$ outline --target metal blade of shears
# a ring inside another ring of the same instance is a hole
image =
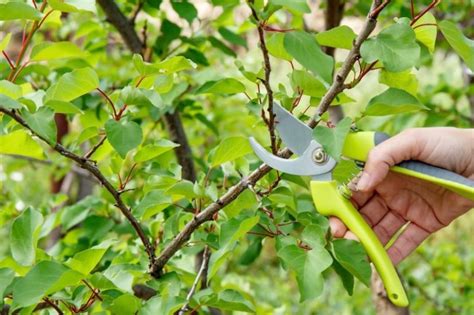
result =
[[[313,139],[312,133],[312,129],[310,128],[301,121],[294,116],[280,105],[274,101],[273,106],[273,110],[276,117],[276,122],[275,126],[283,142],[291,151],[300,156],[303,154],[310,145],[310,144]]]

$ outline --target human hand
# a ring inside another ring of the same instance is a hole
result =
[[[416,160],[447,169],[474,180],[474,129],[460,129],[444,128],[429,128],[409,129],[375,147],[370,153],[366,164],[352,197],[352,201],[367,222],[371,226],[384,246],[400,228],[410,221],[409,225],[389,249],[388,253],[394,264],[398,263],[414,250],[431,234],[448,225],[455,219],[474,207],[474,201],[462,197],[440,186],[415,178],[389,171],[390,167],[406,160]],[[338,218],[332,217],[329,220],[333,236],[357,239]]]

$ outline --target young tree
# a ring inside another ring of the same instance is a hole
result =
[[[278,306],[278,295],[269,293],[278,286],[287,288],[296,282],[302,309],[312,313],[323,306],[316,304],[326,282],[334,278],[333,269],[350,295],[354,292],[354,277],[369,286],[371,271],[363,249],[356,241],[333,239],[328,232],[328,220],[314,210],[306,180],[274,171],[255,157],[246,138],[253,135],[280,157],[291,158],[291,151],[283,147],[275,129],[274,102],[278,102],[313,128],[318,127],[318,137],[325,137],[328,151],[338,153],[347,133],[333,133],[345,112],[359,129],[394,131],[413,125],[442,125],[469,126],[474,115],[462,98],[472,86],[449,87],[449,82],[444,85],[454,102],[448,109],[430,100],[431,88],[422,89],[418,69],[432,69],[438,48],[455,50],[468,72],[474,70],[474,45],[449,18],[456,9],[449,4],[397,1],[328,1],[322,4],[309,4],[305,1],[237,1],[85,0],[36,0],[0,2],[0,49],[4,57],[0,64],[0,89],[1,219],[5,248],[0,249],[0,289],[4,312],[44,313],[53,308],[57,313],[166,314],[241,312],[269,313],[299,309],[295,297]],[[360,170],[355,163],[342,160],[334,175],[344,185]],[[363,90],[358,85],[370,76],[373,88]],[[274,275],[282,276],[292,284],[271,282]],[[452,18],[462,22],[469,19],[468,11]],[[320,18],[325,22],[313,29],[312,18]],[[345,22],[343,16],[351,16],[362,24]],[[258,292],[264,282],[270,292]]]

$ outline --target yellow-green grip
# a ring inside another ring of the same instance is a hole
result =
[[[312,197],[318,212],[326,216],[333,216],[337,217],[357,236],[364,247],[381,278],[383,282],[389,298],[392,303],[400,307],[408,306],[408,299],[403,286],[391,261],[383,246],[373,231],[352,204],[352,203],[340,194],[337,188],[337,183],[334,181],[311,181],[311,187]]]
[[[448,170],[417,161],[405,161],[391,168],[392,171],[428,181],[443,187],[469,199],[474,200],[474,181]],[[386,134],[375,132],[356,132],[348,134],[343,149],[343,156],[356,160],[365,162],[371,149],[388,138]]]

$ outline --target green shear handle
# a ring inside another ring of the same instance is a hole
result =
[[[350,201],[341,195],[338,190],[336,181],[311,181],[311,189],[312,195],[316,208],[321,215],[338,217],[359,239],[362,244],[380,276],[383,282],[390,300],[393,304],[398,306],[403,307],[408,305],[408,299],[402,284],[396,270],[383,246],[376,235]]]

